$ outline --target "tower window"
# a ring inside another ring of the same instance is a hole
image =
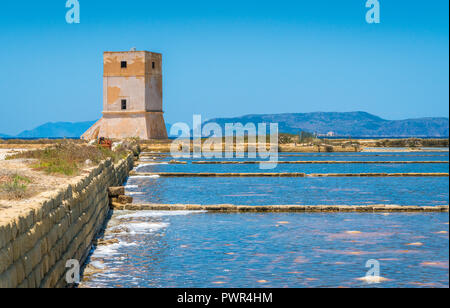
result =
[[[121,68],[127,68],[127,62],[125,61],[121,61]]]
[[[122,110],[126,110],[127,108],[127,100],[121,100],[121,108]]]
[[[155,69],[155,62],[152,62],[152,69]]]

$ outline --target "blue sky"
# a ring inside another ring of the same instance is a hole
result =
[[[191,121],[193,112],[206,118],[235,116],[252,113],[272,113],[326,111],[367,111],[388,119],[398,119],[431,116],[448,117],[449,84],[449,2],[445,0],[422,1],[414,0],[381,0],[381,24],[366,24],[365,0],[361,0],[229,1],[79,0],[81,9],[81,24],[66,24],[65,0],[25,1],[2,1],[0,13],[0,88],[1,94],[0,133],[14,134],[50,121],[86,121],[101,118],[102,100],[102,51],[128,50],[132,47],[163,53],[164,109],[167,122]]]

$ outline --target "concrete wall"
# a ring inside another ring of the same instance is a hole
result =
[[[66,189],[54,193],[52,197],[41,204],[31,205],[28,213],[5,222],[0,222],[0,288],[11,287],[66,287],[65,277],[66,271],[65,265],[67,260],[76,259],[82,265],[91,247],[92,240],[96,234],[102,227],[109,208],[107,187],[121,185],[125,180],[133,166],[133,155],[130,154],[128,158],[114,165],[109,159],[102,163],[77,183],[73,185],[68,185]]]
[[[148,77],[145,81],[145,90],[146,94],[145,99],[146,111],[162,111],[162,75],[159,76],[152,76]]]
[[[104,95],[103,102],[104,100],[103,110],[107,112],[110,111],[119,111],[122,113],[126,113],[132,111],[145,111],[145,95],[146,90],[144,77],[108,77],[104,79],[104,86],[103,90]],[[121,102],[124,98],[127,102],[127,110],[122,110]]]
[[[124,112],[133,111],[162,111],[162,54],[143,51],[137,51],[133,52],[104,52],[104,99],[104,111],[120,111]],[[127,110],[121,111],[121,99],[127,99]],[[127,62],[127,68],[121,68],[122,60]]]
[[[162,90],[163,86],[162,79],[162,55],[157,53],[152,53],[148,52],[146,55],[146,65],[145,88],[145,105],[146,111],[163,111],[162,106],[163,94]]]

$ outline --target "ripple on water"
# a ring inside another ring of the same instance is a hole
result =
[[[120,239],[119,243],[96,249],[91,257],[92,262],[101,262],[104,266],[102,272],[92,276],[83,286],[90,287],[112,287],[119,283],[125,287],[209,287],[213,285],[232,287],[316,287],[336,287],[375,286],[366,279],[357,280],[358,276],[364,278],[367,271],[365,264],[370,259],[379,260],[381,269],[379,286],[386,287],[413,286],[448,286],[448,237],[428,236],[449,219],[447,213],[436,213],[413,215],[402,213],[392,213],[388,216],[364,213],[336,213],[332,214],[310,213],[225,214],[184,211],[171,212],[163,211],[115,211],[105,235]],[[420,246],[415,238],[427,237],[426,245]],[[404,250],[408,243],[414,249]],[[118,234],[109,231],[121,228]]]
[[[138,234],[147,234],[152,233],[160,229],[165,228],[170,224],[166,223],[161,223],[139,222],[132,222],[130,223],[124,223],[117,226],[111,229],[112,232],[122,234],[131,234],[129,235]]]
[[[140,218],[156,217],[171,216],[185,215],[194,214],[204,213],[207,211],[196,211],[183,210],[179,211],[139,211],[121,215],[117,216],[116,219],[121,219]]]
[[[110,246],[98,246],[90,257],[90,265],[100,270],[81,286],[88,287],[300,287],[365,287],[374,285],[366,277],[366,263],[370,258],[380,261],[379,287],[423,286],[448,287],[448,213],[423,213],[414,215],[403,213],[378,214],[362,213],[232,213],[226,214],[191,211],[115,211],[105,231],[105,239],[119,240]],[[133,176],[128,179],[126,190],[138,203],[243,204],[257,205],[272,204],[372,204],[393,203],[401,205],[431,205],[448,204],[448,178],[186,178],[167,178],[154,176]],[[412,164],[407,166],[392,165],[316,166],[281,166],[286,170],[302,168],[301,172],[311,169],[346,171],[388,169],[392,171],[415,169],[444,168],[440,165],[424,165]],[[163,165],[150,163],[138,167],[140,171],[156,172],[163,171],[181,171],[194,172],[218,168],[224,171],[243,168],[250,172],[255,166],[225,166]]]

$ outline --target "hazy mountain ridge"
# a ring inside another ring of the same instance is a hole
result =
[[[65,137],[70,138],[77,138],[81,136],[85,131],[95,123],[95,121],[88,121],[84,122],[50,122],[39,126],[34,129],[30,130],[26,130],[13,137],[22,138],[61,138]]]
[[[336,135],[341,136],[372,137],[449,137],[449,119],[442,117],[434,117],[399,120],[387,120],[366,112],[314,112],[312,113],[294,113],[276,114],[246,115],[241,117],[225,118],[218,118],[209,120],[204,123],[216,122],[224,129],[225,123],[260,123],[279,122],[279,132],[286,133],[297,134],[301,131],[306,131],[321,134],[332,132]]]
[[[449,137],[449,119],[442,117],[434,117],[399,120],[387,120],[366,112],[314,112],[312,113],[261,114],[245,115],[240,117],[224,118],[218,118],[209,120],[203,123],[216,122],[221,126],[224,132],[225,123],[266,123],[275,122],[279,123],[279,131],[283,133],[288,133],[297,134],[301,131],[314,132],[320,134],[325,134],[329,132],[333,132],[339,136],[370,137]],[[11,136],[0,134],[0,138],[60,138],[64,137],[71,138],[78,138],[90,127],[96,122],[94,121],[87,121],[85,122],[58,122],[54,123],[50,122],[37,127],[31,130],[27,130],[22,132],[16,136]],[[171,125],[166,124],[169,134]]]

